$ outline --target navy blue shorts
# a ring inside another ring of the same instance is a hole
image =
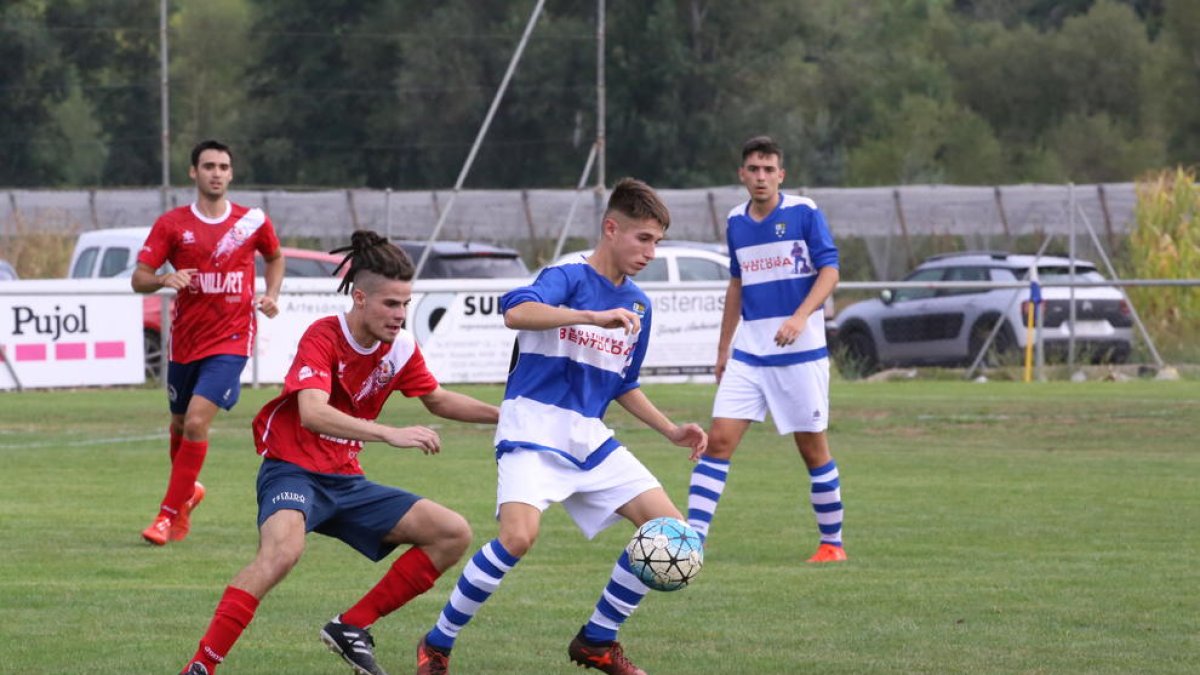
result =
[[[380,561],[397,547],[382,540],[421,497],[400,489],[371,482],[361,475],[347,475],[315,473],[288,462],[266,459],[260,468],[257,483],[259,509],[258,524],[260,528],[266,519],[278,511],[286,509],[301,511],[305,515],[307,532],[313,531],[341,540],[373,561]]]
[[[192,396],[199,395],[226,410],[230,410],[237,402],[240,392],[240,380],[242,372],[247,361],[247,357],[221,354],[211,356],[184,364],[173,361],[168,362],[168,392],[170,411],[174,414],[185,414]]]

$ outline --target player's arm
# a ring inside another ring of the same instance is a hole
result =
[[[628,309],[618,308],[600,311],[570,309],[527,300],[511,307],[504,314],[505,324],[508,328],[519,330],[544,330],[580,324],[593,325],[603,328],[622,328],[626,334],[633,334],[640,330],[641,321],[637,314]]]
[[[829,265],[819,269],[817,277],[807,296],[791,316],[781,324],[775,337],[775,343],[779,346],[786,346],[792,344],[804,330],[811,314],[823,305],[836,286],[840,278],[840,273],[838,267]]]
[[[440,438],[435,431],[423,426],[417,426],[397,428],[354,417],[334,408],[329,402],[329,393],[319,389],[312,388],[299,390],[297,400],[301,422],[305,428],[319,434],[361,441],[380,441],[399,448],[411,447],[420,449],[425,455],[440,452]]]
[[[177,291],[187,287],[193,273],[197,270],[193,269],[176,270],[165,274],[156,274],[154,269],[144,263],[137,263],[131,278],[131,285],[134,291],[140,293],[152,293],[164,288],[171,288]]]
[[[640,388],[634,388],[617,397],[616,401],[631,414],[678,446],[692,448],[691,456],[693,460],[699,457],[707,447],[707,435],[702,428],[693,423],[678,425],[673,422],[652,403]]]
[[[499,408],[469,396],[439,386],[431,392],[420,397],[421,401],[432,414],[445,418],[464,422],[494,424],[498,421]]]
[[[280,249],[277,248],[272,256],[264,256],[265,265],[264,274],[266,285],[265,294],[255,299],[255,306],[270,319],[278,314],[277,300],[279,295],[284,275],[285,265],[284,257]]]
[[[742,282],[740,277],[731,277],[727,288],[718,341],[718,347],[717,360],[715,366],[715,374],[718,381],[721,379],[730,355],[730,350],[733,337],[740,319],[742,299]]]

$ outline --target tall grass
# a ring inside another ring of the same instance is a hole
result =
[[[0,257],[12,264],[21,279],[56,278],[66,278],[68,267],[77,237],[82,228],[80,224],[75,222],[68,223],[66,229],[57,224],[53,227],[44,227],[37,221],[29,222],[19,214],[12,222],[8,232],[0,237]]]
[[[1138,182],[1136,190],[1135,225],[1129,240],[1131,252],[1129,263],[1134,278],[1156,278],[1175,279],[1200,277],[1200,186],[1196,185],[1196,170],[1177,168],[1149,176]],[[1194,352],[1196,348],[1189,339],[1200,331],[1200,287],[1180,287],[1175,288],[1135,288],[1130,290],[1129,295],[1159,346],[1168,353]]]

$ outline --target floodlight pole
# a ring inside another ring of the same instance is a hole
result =
[[[430,255],[434,243],[437,239],[472,166],[478,151],[487,132],[519,62],[533,29],[544,6],[546,0],[538,0],[501,82],[500,86],[493,100],[457,179],[449,201],[441,213],[416,266],[414,279],[419,278],[422,270]]]
[[[159,28],[160,44],[160,109],[161,131],[161,170],[160,211],[165,212],[169,206],[167,197],[170,184],[170,155],[169,104],[169,65],[167,24],[168,26],[168,0],[160,0],[160,24]]]
[[[1076,240],[1077,204],[1075,194],[1075,186],[1073,182],[1068,184],[1070,209],[1069,218],[1069,278],[1072,283],[1069,289],[1068,330],[1068,349],[1067,360],[1068,372],[1072,372],[1075,364],[1076,350],[1076,323],[1077,319],[1075,282],[1076,278],[1076,268],[1077,246]]]
[[[606,80],[605,70],[606,60],[606,0],[597,0],[596,43],[596,107],[596,138],[597,164],[596,181],[593,193],[593,222],[598,222],[603,211],[606,180]]]

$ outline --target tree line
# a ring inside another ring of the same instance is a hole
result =
[[[739,143],[752,134],[769,133],[782,142],[791,185],[852,186],[924,183],[1126,182],[1153,168],[1196,162],[1200,148],[1200,3],[1186,0],[608,0],[606,18],[607,175],[636,175],[666,188],[733,183]],[[172,0],[169,8],[171,160],[174,183],[186,182],[187,151],[196,140],[214,136],[233,144],[240,184],[423,189],[452,186],[534,5],[533,0],[415,2],[411,0]],[[10,0],[0,10],[0,185],[50,187],[157,185],[160,179],[159,3],[153,0]],[[473,188],[565,187],[577,183],[596,130],[596,19],[594,2],[549,0],[466,186]]]

